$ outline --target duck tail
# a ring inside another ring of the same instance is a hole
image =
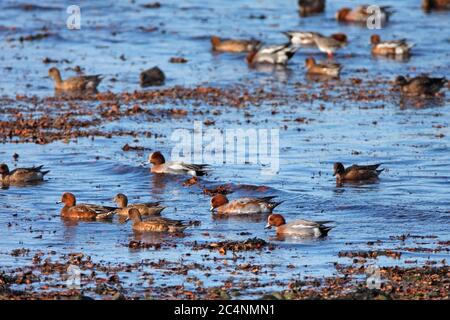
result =
[[[281,205],[284,201],[283,199],[282,201],[274,202],[270,202],[268,205],[268,207],[272,210],[276,208],[277,206]]]
[[[381,174],[385,169],[386,168],[382,168],[384,169],[376,170],[377,176]]]
[[[41,174],[44,176],[50,172],[50,170],[46,170],[48,171],[41,171]]]
[[[335,227],[322,226],[320,229],[321,233],[322,231],[322,236],[327,236],[329,231],[333,229]]]

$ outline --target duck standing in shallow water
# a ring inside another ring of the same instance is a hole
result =
[[[382,164],[366,165],[353,165],[349,167],[345,168],[343,164],[339,162],[334,164],[334,171],[333,176],[335,176],[337,181],[355,181],[372,180],[376,180],[384,169],[378,170],[378,167]]]
[[[211,43],[213,51],[220,52],[227,52],[234,53],[249,52],[257,49],[261,46],[261,42],[257,40],[249,40],[227,39],[222,39],[216,36],[211,36]]]
[[[67,192],[62,195],[60,203],[64,203],[65,205],[61,211],[61,217],[66,218],[75,219],[98,220],[109,219],[113,217],[115,212],[118,208],[116,207],[111,207],[92,204],[76,204],[76,197],[71,193]]]
[[[49,76],[54,79],[55,87],[55,91],[81,91],[79,92],[87,91],[96,92],[99,84],[102,80],[102,75],[87,75],[77,76],[71,77],[65,80],[62,80],[60,72],[56,67],[51,67],[48,72]]]
[[[152,165],[151,172],[154,173],[180,174],[188,174],[194,176],[203,176],[207,174],[209,165],[205,164],[190,164],[182,162],[173,162],[175,161],[166,162],[164,157],[159,150],[149,155],[149,161]]]
[[[132,204],[128,204],[128,199],[126,195],[119,193],[113,199],[119,207],[116,211],[117,214],[121,216],[128,216],[131,209],[137,209],[141,215],[153,216],[157,216],[161,214],[165,207],[161,206],[159,202],[140,203]]]
[[[416,77],[407,79],[403,76],[398,76],[395,81],[395,84],[401,88],[402,93],[413,96],[431,96],[435,95],[440,91],[447,81],[446,78],[433,78],[423,75],[421,75]]]
[[[278,214],[271,214],[268,218],[267,222],[266,229],[270,229],[272,226],[276,227],[276,231],[277,235],[282,236],[307,237],[319,238],[322,237],[327,236],[328,232],[333,228],[325,225],[328,223],[332,223],[334,221],[320,221],[298,220],[287,223],[282,215]]]
[[[166,218],[158,217],[153,217],[147,220],[143,221],[138,209],[133,208],[129,210],[129,218],[126,220],[132,220],[133,223],[132,228],[134,231],[141,232],[161,232],[176,233],[180,233],[190,226],[197,224],[197,222],[186,222],[179,220],[174,220]]]
[[[409,44],[406,39],[395,40],[387,41],[381,41],[380,35],[372,35],[371,38],[372,50],[372,54],[376,55],[391,56],[409,56],[412,48],[415,44]]]
[[[317,34],[313,35],[313,38],[318,48],[321,52],[327,53],[328,57],[329,58],[333,58],[333,54],[338,50],[342,48],[347,45],[347,36],[344,34],[340,33],[338,34],[334,34],[328,37]]]
[[[337,78],[340,76],[340,72],[342,68],[341,64],[331,62],[321,63],[317,64],[314,58],[310,57],[305,60],[305,66],[307,69],[307,74],[312,75],[318,75],[330,77]]]
[[[282,203],[282,201],[278,202],[272,201],[273,196],[269,197],[255,198],[242,198],[234,200],[230,202],[226,196],[221,194],[218,194],[211,198],[210,203],[211,204],[210,211],[213,212],[216,210],[218,214],[223,215],[243,215],[260,214],[271,213],[276,207]]]
[[[0,164],[0,169],[1,181],[3,184],[26,183],[30,183],[34,182],[43,181],[44,176],[51,171],[42,171],[43,165],[42,166],[27,168],[19,168],[12,170],[14,171],[9,171],[9,167],[5,164]]]
[[[254,50],[249,53],[246,58],[248,65],[263,64],[286,65],[288,62],[294,55],[298,49],[298,46],[293,46],[292,47],[290,43],[282,45],[274,45],[261,47],[259,50]]]

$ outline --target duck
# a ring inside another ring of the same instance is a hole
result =
[[[310,57],[305,60],[305,66],[307,69],[307,74],[312,75],[320,75],[337,78],[340,76],[340,72],[342,68],[341,64],[331,62],[321,63],[316,63],[315,59],[311,57]]]
[[[149,155],[148,161],[153,165],[151,169],[151,173],[171,174],[199,176],[203,176],[208,173],[209,165],[205,164],[190,164],[182,162],[177,162],[173,161],[167,162],[161,152],[157,151]]]
[[[340,22],[366,23],[367,23],[368,19],[374,16],[377,11],[373,11],[368,8],[372,7],[368,5],[362,5],[353,9],[346,7],[339,10],[336,14],[336,19]],[[390,6],[376,6],[379,11],[379,21],[382,26],[388,21],[390,17],[394,12]]]
[[[54,67],[49,69],[48,74],[50,77],[54,79],[55,87],[55,91],[96,91],[99,84],[103,78],[101,75],[84,75],[71,77],[65,80],[62,80],[60,72],[58,68]]]
[[[99,220],[109,219],[112,218],[115,212],[119,208],[115,207],[104,206],[92,204],[76,204],[76,199],[74,195],[69,192],[64,192],[59,203],[65,204],[61,211],[61,217],[65,218],[76,219]]]
[[[338,34],[334,34],[330,36],[329,37],[318,34],[313,35],[313,37],[314,41],[318,48],[321,52],[327,53],[328,57],[332,59],[334,52],[335,52],[343,47],[347,45],[347,37],[345,34],[339,33]]]
[[[402,93],[413,96],[432,96],[437,94],[445,84],[447,81],[445,77],[439,78],[435,78],[429,77],[425,75],[421,75],[413,78],[407,78],[403,76],[398,76],[395,81],[395,84],[401,88]]]
[[[35,166],[28,168],[18,168],[10,171],[7,164],[0,164],[1,181],[3,184],[20,183],[29,183],[34,182],[43,181],[44,176],[51,171],[42,171],[43,165],[35,167]]]
[[[286,65],[288,62],[294,55],[298,49],[298,46],[293,46],[289,43],[281,45],[276,45],[264,46],[257,50],[250,51],[246,58],[248,65],[262,64],[266,63],[267,64]]]
[[[279,202],[271,201],[276,197],[272,196],[257,198],[253,198],[249,197],[236,199],[230,202],[226,196],[221,194],[218,194],[211,198],[210,203],[211,204],[210,211],[212,212],[217,211],[217,214],[222,215],[240,215],[261,214],[272,213],[273,210],[284,201]]]
[[[276,231],[277,235],[282,236],[306,237],[311,238],[319,238],[327,236],[329,231],[334,227],[327,226],[325,225],[334,221],[317,221],[301,220],[297,220],[287,223],[284,218],[281,214],[272,214],[268,216],[266,228],[271,230],[272,226],[276,227]]]
[[[333,176],[335,176],[337,180],[342,181],[353,181],[372,180],[376,180],[384,169],[377,170],[381,164],[367,165],[357,165],[355,164],[349,167],[345,168],[343,164],[339,162],[334,163],[334,171]]]
[[[438,10],[450,10],[450,0],[422,0],[422,7],[425,11]]]
[[[257,50],[261,46],[261,42],[253,39],[249,40],[229,39],[222,39],[216,36],[211,36],[211,43],[213,51],[220,52],[227,52],[234,53],[249,52],[253,50]]]
[[[133,208],[137,209],[141,215],[155,216],[159,216],[165,208],[164,206],[161,206],[159,202],[140,203],[130,204],[129,206],[127,196],[119,192],[113,199],[115,201],[119,208],[115,211],[118,215],[123,216],[129,216],[129,211]]]
[[[406,39],[395,40],[387,41],[382,41],[379,35],[375,34],[371,36],[372,54],[376,55],[391,56],[409,56],[412,48],[416,44],[408,43]]]
[[[299,9],[299,13],[301,17],[305,17],[310,15],[322,13],[324,12],[325,8],[326,1],[324,0],[298,0]]]
[[[129,217],[126,221],[130,220],[133,222],[132,229],[138,232],[160,232],[177,233],[181,233],[188,227],[197,223],[192,221],[186,222],[179,220],[174,220],[166,218],[158,217],[153,217],[148,220],[143,221],[139,210],[135,208],[131,208],[129,211]]]
[[[314,36],[323,36],[322,34],[318,32],[306,31],[287,31],[282,33],[286,36],[287,36],[292,46],[308,46],[315,45]]]

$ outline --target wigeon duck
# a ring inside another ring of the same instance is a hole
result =
[[[131,209],[137,209],[141,215],[146,215],[150,216],[159,215],[166,208],[163,206],[161,206],[159,202],[140,203],[128,204],[128,199],[126,195],[119,193],[113,199],[119,207],[116,211],[117,214],[123,216],[128,216]]]
[[[380,35],[372,35],[371,38],[372,50],[372,54],[376,55],[393,56],[399,55],[406,56],[410,55],[411,48],[415,45],[408,43],[406,39],[395,40],[387,41],[381,41]]]
[[[98,86],[102,79],[102,75],[87,75],[77,76],[71,77],[65,80],[62,80],[60,72],[56,67],[51,67],[48,72],[49,76],[53,78],[55,83],[55,90],[60,91],[91,91],[95,92]]]
[[[3,184],[20,183],[26,183],[43,181],[44,176],[50,171],[42,171],[43,166],[34,167],[28,168],[19,168],[12,170],[14,171],[9,171],[9,167],[5,164],[0,164],[1,181]]]
[[[320,63],[316,63],[315,59],[311,57],[310,57],[305,60],[305,66],[307,69],[307,74],[314,75],[321,75],[325,76],[338,78],[340,74],[342,67],[340,64],[336,63],[328,62]]]
[[[437,94],[445,84],[447,82],[446,78],[431,78],[425,75],[421,75],[416,77],[408,79],[403,76],[398,76],[395,81],[396,85],[400,86],[402,92],[407,95],[418,96],[431,96]]]
[[[292,47],[290,43],[282,45],[274,45],[261,47],[259,50],[253,50],[248,54],[246,59],[249,65],[260,64],[269,64],[286,65],[288,61],[292,58],[298,49],[299,47],[293,46]]]
[[[376,180],[384,169],[377,170],[381,164],[368,165],[353,165],[347,168],[345,168],[343,164],[339,162],[334,163],[334,171],[333,176],[336,176],[336,179],[340,181],[353,181],[372,180]]]
[[[332,58],[334,53],[335,52],[341,48],[347,45],[347,36],[344,34],[340,33],[338,34],[334,34],[328,37],[317,34],[313,35],[313,38],[319,50],[327,54],[329,58]]]
[[[276,231],[277,235],[283,236],[306,237],[311,237],[318,238],[326,236],[333,227],[326,226],[327,223],[331,223],[334,221],[318,221],[298,220],[287,223],[282,215],[278,214],[271,214],[268,218],[267,224],[265,228],[269,229],[273,226],[276,227]]]
[[[278,202],[272,202],[273,196],[268,197],[256,198],[242,198],[234,200],[230,202],[226,196],[221,194],[218,194],[211,198],[210,203],[211,204],[210,211],[214,212],[216,209],[218,214],[223,215],[240,215],[260,214],[271,213],[276,207],[282,203],[282,201]]]
[[[339,10],[336,14],[336,19],[341,22],[367,23],[367,20],[374,15],[377,11],[368,10],[370,6],[368,5],[361,5],[354,9],[348,8],[343,8]],[[388,21],[390,17],[393,13],[393,11],[390,6],[378,6],[379,10],[379,14],[378,19],[382,26]]]
[[[65,205],[61,211],[61,216],[65,218],[78,219],[83,219],[96,220],[107,219],[112,218],[117,207],[111,207],[92,204],[76,204],[76,198],[72,193],[66,192],[62,196],[61,201],[58,203],[62,203]]]
[[[436,10],[450,10],[450,0],[422,0],[422,7],[425,11]]]
[[[211,38],[212,50],[219,52],[228,52],[235,53],[248,52],[253,50],[257,50],[260,46],[261,42],[257,40],[248,40],[226,39],[222,39],[216,36],[212,36]]]
[[[140,232],[161,232],[176,233],[180,233],[190,226],[195,224],[195,222],[186,222],[178,220],[174,220],[166,218],[158,217],[153,217],[148,220],[143,221],[138,209],[132,208],[129,212],[129,217],[126,221],[131,220],[133,221],[132,230]]]
[[[299,10],[300,16],[304,17],[315,14],[322,13],[324,12],[325,8],[325,0],[298,0]]]
[[[151,169],[152,174],[153,173],[181,174],[188,174],[194,176],[203,176],[207,174],[209,165],[205,164],[191,164],[180,162],[175,162],[171,161],[166,163],[164,156],[158,151],[157,151],[149,155],[149,162],[153,165]]]

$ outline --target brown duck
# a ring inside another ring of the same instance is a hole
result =
[[[422,0],[422,7],[425,11],[438,10],[450,10],[450,0]]]
[[[102,75],[87,75],[77,76],[71,77],[65,80],[62,80],[60,72],[56,67],[51,67],[48,72],[49,76],[53,78],[55,83],[55,90],[60,91],[96,91],[98,86],[102,79]]]
[[[137,209],[133,208],[129,210],[129,217],[127,220],[133,220],[132,230],[140,232],[158,232],[179,233],[183,232],[187,228],[196,222],[186,222],[178,220],[174,220],[166,218],[158,217],[153,217],[148,220],[142,221],[141,215]]]
[[[372,180],[376,180],[381,172],[385,169],[377,170],[381,164],[367,165],[353,165],[347,168],[345,168],[343,164],[339,162],[334,164],[334,171],[333,176],[336,176],[336,179],[340,181],[346,181],[344,180],[351,181]]]
[[[321,13],[323,13],[325,9],[325,0],[298,0],[299,9],[299,13],[301,17],[305,17],[311,15]]]
[[[330,77],[337,78],[340,76],[340,72],[342,68],[340,64],[333,62],[320,63],[316,63],[315,59],[311,57],[310,57],[305,60],[305,66],[307,69],[307,74],[312,75],[320,75]]]
[[[396,85],[400,86],[402,92],[407,95],[420,96],[424,95],[429,96],[436,95],[447,82],[446,78],[433,78],[423,75],[421,75],[416,77],[407,79],[403,76],[398,76],[395,81]]]
[[[147,215],[151,216],[158,215],[166,208],[161,206],[159,202],[139,203],[132,204],[128,204],[128,199],[126,195],[119,193],[113,199],[119,207],[116,211],[116,213],[122,216],[129,216],[130,209],[137,209],[141,215]]]
[[[0,164],[0,169],[1,181],[3,184],[20,183],[28,183],[32,182],[43,181],[44,176],[50,171],[42,171],[43,166],[34,167],[28,168],[18,168],[10,171],[8,166],[5,164]]]
[[[67,192],[62,195],[62,197],[60,202],[65,204],[61,211],[61,216],[65,218],[78,219],[97,220],[108,219],[113,217],[114,211],[118,209],[117,207],[111,207],[103,206],[92,204],[76,204],[76,198],[72,193]]]
[[[227,39],[222,39],[216,36],[212,36],[211,39],[212,50],[219,52],[229,52],[234,53],[249,52],[257,49],[261,46],[261,42],[257,40],[249,40]]]

